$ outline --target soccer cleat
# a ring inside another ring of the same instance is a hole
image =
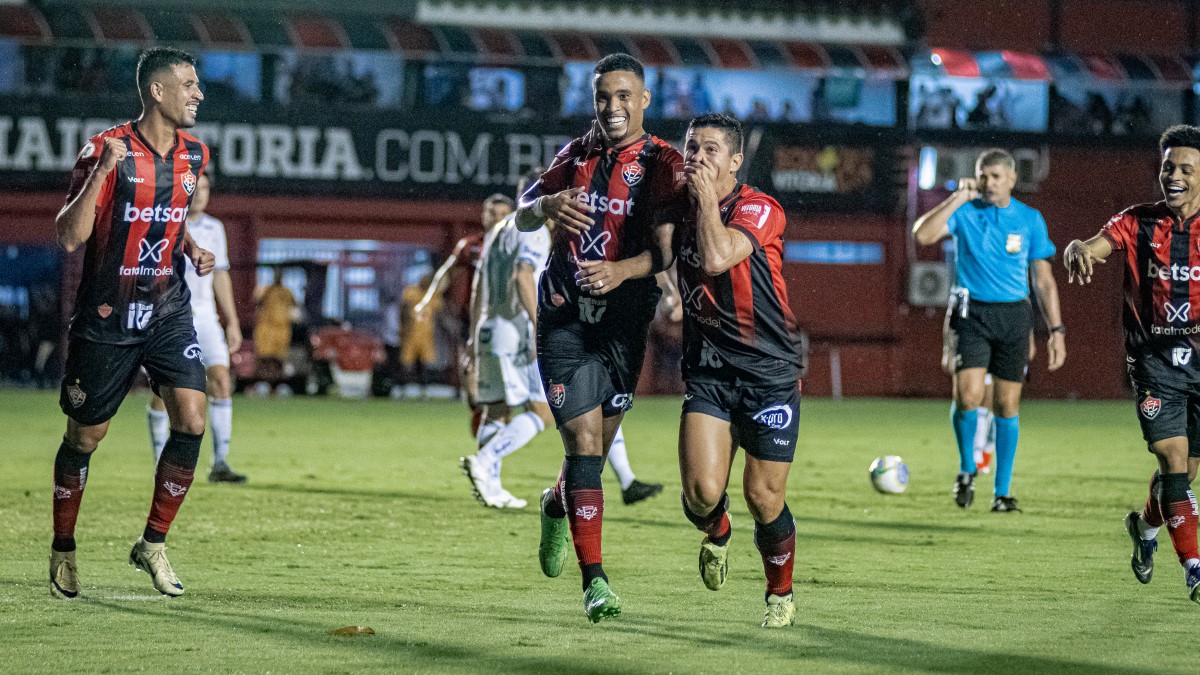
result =
[[[247,482],[248,478],[246,475],[237,473],[226,463],[222,462],[213,465],[208,475],[208,481],[211,483],[223,483],[242,484]]]
[[[978,471],[987,474],[991,472],[991,467],[994,456],[994,452],[986,449],[981,451],[977,450],[975,453],[975,460]]]
[[[177,597],[183,595],[184,588],[174,573],[165,553],[166,543],[148,543],[140,536],[130,551],[129,564],[150,574],[154,588],[161,593],[170,597]]]
[[[539,511],[541,523],[541,531],[538,554],[541,570],[548,577],[555,578],[561,574],[567,556],[568,534],[568,522],[565,516],[557,518],[546,515],[546,506],[553,497],[553,488],[548,488],[543,491],[540,503]]]
[[[1200,604],[1200,564],[1190,566],[1186,571],[1185,578],[1185,582],[1187,586],[1190,600]]]
[[[1153,556],[1157,548],[1157,539],[1146,540],[1142,538],[1138,526],[1138,522],[1140,518],[1140,513],[1132,510],[1127,516],[1125,520],[1126,527],[1134,546],[1131,558],[1131,568],[1138,581],[1143,584],[1148,584],[1151,580],[1154,569]]]
[[[475,498],[482,506],[500,508],[497,503],[490,502],[493,493],[492,484],[487,474],[486,468],[475,454],[459,458],[460,468],[471,484],[472,493]]]
[[[1016,498],[1011,496],[996,496],[993,500],[990,511],[998,513],[1021,512]]]
[[[50,579],[50,588],[52,596],[68,599],[75,599],[79,593],[78,575],[74,551],[66,552],[51,550],[49,573]]]
[[[652,497],[662,492],[664,486],[660,483],[644,483],[635,479],[627,488],[622,490],[622,500],[625,505],[630,505]]]
[[[728,575],[728,544],[721,546],[714,543],[707,535],[702,542],[699,555],[699,569],[700,575],[706,587],[714,592],[721,589]]]
[[[760,625],[765,628],[782,628],[794,625],[796,612],[792,594],[781,596],[772,594],[768,596],[764,622]]]
[[[968,508],[973,503],[974,493],[974,481],[977,473],[958,473],[953,489],[956,504],[961,508]]]
[[[487,505],[494,508],[504,508],[521,509],[527,507],[527,501],[516,497],[502,487],[497,487],[494,493],[490,495],[487,501]]]
[[[621,602],[619,597],[613,593],[605,579],[600,576],[592,580],[584,594],[584,608],[585,614],[592,623],[598,623],[601,619],[618,616],[621,611]]]

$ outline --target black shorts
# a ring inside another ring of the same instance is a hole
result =
[[[540,304],[537,339],[538,363],[545,393],[557,427],[599,406],[605,417],[613,417],[631,409],[644,358],[649,329],[661,291],[655,285],[652,290],[633,298],[626,297],[617,302],[600,298],[583,298],[588,307],[582,309],[571,302],[556,307]],[[586,316],[596,320],[590,323],[584,320]]]
[[[60,406],[64,413],[81,425],[90,426],[105,422],[113,417],[134,382],[140,368],[144,367],[149,375],[152,388],[156,394],[162,386],[206,391],[206,370],[196,337],[190,313],[180,313],[177,318],[165,319],[150,330],[146,340],[139,344],[124,345],[100,343],[74,336],[70,337],[60,396]]]
[[[735,442],[758,460],[787,462],[793,461],[798,436],[800,392],[799,384],[795,381],[774,385],[686,381],[682,414],[701,413],[730,422],[733,428]]]
[[[1156,355],[1148,354],[1143,357],[1130,360],[1129,367],[1131,384],[1135,391],[1138,418],[1144,439],[1147,445],[1172,437],[1184,437],[1188,439],[1189,457],[1200,458],[1200,385],[1177,373]]]
[[[950,327],[955,332],[957,341],[954,368],[955,372],[970,368],[984,368],[996,378],[1012,382],[1023,382],[1028,364],[1029,342],[1032,323],[1032,312],[1030,303],[1026,300],[1008,303],[992,303],[970,300],[966,316],[962,315],[958,308],[951,308]]]

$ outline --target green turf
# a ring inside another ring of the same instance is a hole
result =
[[[141,394],[128,399],[92,464],[78,528],[82,601],[52,600],[47,589],[52,460],[64,423],[53,395],[2,390],[0,413],[0,672],[128,671],[359,672],[368,670],[465,672],[1050,672],[1055,673],[1196,672],[1194,642],[1200,607],[1187,601],[1181,573],[1164,532],[1154,582],[1144,587],[1132,578],[1122,516],[1143,499],[1153,461],[1144,453],[1130,403],[1026,403],[1015,487],[1025,514],[989,514],[990,479],[981,480],[976,506],[965,512],[954,507],[949,491],[956,465],[944,401],[804,401],[798,459],[788,488],[799,537],[796,564],[797,624],[791,631],[762,631],[763,578],[738,480],[731,487],[734,525],[729,580],[719,594],[705,590],[695,567],[700,538],[680,513],[675,446],[678,401],[641,399],[625,424],[632,462],[641,479],[665,481],[664,495],[631,508],[620,504],[611,475],[605,526],[605,566],[624,605],[622,617],[593,626],[583,616],[579,575],[572,556],[562,577],[548,580],[538,572],[536,496],[557,472],[561,454],[555,433],[546,433],[505,463],[505,486],[532,504],[525,512],[486,511],[475,504],[455,462],[470,446],[465,410],[458,404],[239,399],[235,403],[234,466],[252,478],[246,486],[213,486],[202,480],[210,462],[207,441],[197,482],[171,532],[169,552],[188,595],[171,601],[155,594],[146,575],[125,565],[129,546],[144,526],[152,476]],[[874,455],[902,454],[913,473],[906,495],[887,497],[872,492],[865,471]],[[343,638],[328,633],[346,624],[372,626],[375,636]]]

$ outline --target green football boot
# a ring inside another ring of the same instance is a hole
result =
[[[699,555],[699,569],[700,575],[706,587],[711,590],[716,591],[721,589],[728,575],[728,544],[724,546],[718,546],[707,535],[702,542]]]
[[[554,578],[560,576],[567,556],[568,538],[568,523],[566,517],[554,518],[546,514],[546,506],[553,497],[553,488],[548,488],[543,491],[539,509],[541,524],[541,531],[538,554],[541,570],[548,577]]]
[[[586,615],[592,623],[597,623],[603,618],[619,616],[621,610],[621,602],[619,597],[613,593],[605,579],[600,576],[592,580],[584,594],[584,610]]]
[[[782,628],[794,625],[796,611],[791,592],[784,596],[768,595],[764,622],[760,625],[765,628]]]

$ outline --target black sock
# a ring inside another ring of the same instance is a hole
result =
[[[681,491],[681,501],[684,513],[690,522],[699,530],[709,535],[709,539],[718,546],[726,546],[731,538],[732,528],[727,529],[722,535],[713,535],[712,531],[728,511],[729,503],[728,493],[723,493],[718,503],[709,514],[702,516],[694,513],[689,507]]]

